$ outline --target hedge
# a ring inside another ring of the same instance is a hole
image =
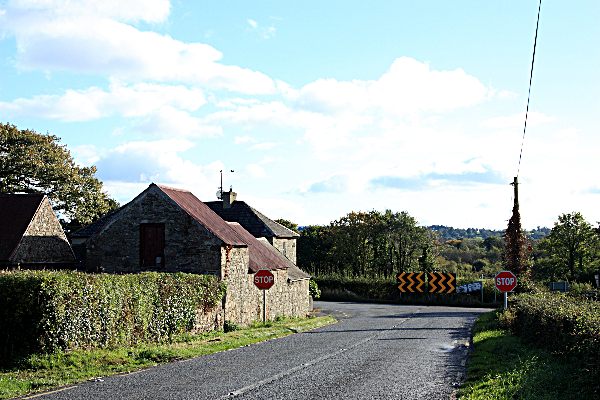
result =
[[[509,309],[501,316],[501,321],[515,333],[530,342],[556,353],[574,357],[582,363],[583,367],[599,379],[595,380],[600,383],[600,309],[597,302],[573,298],[567,295],[559,293],[537,293],[535,294],[523,294],[515,296],[511,299]]]
[[[349,277],[334,275],[323,275],[314,278],[322,292],[321,299],[335,301],[373,301],[412,304],[421,304],[478,306],[482,305],[480,292],[469,294],[440,294],[418,293],[399,293],[398,284],[394,278]],[[492,282],[489,280],[484,283],[484,302],[491,304],[494,300],[494,291]],[[458,285],[468,283],[473,280],[464,281],[458,277]],[[501,301],[501,295],[497,294],[497,301]]]
[[[52,271],[17,271],[0,274],[0,359],[7,360],[32,353],[85,348],[106,348],[131,345],[140,342],[168,342],[176,335],[193,329],[197,310],[214,308],[221,300],[225,292],[225,286],[217,277],[179,273],[173,274],[151,272],[125,275],[89,274],[78,272]]]

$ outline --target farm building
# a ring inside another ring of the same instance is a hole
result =
[[[151,184],[148,188],[127,204],[93,224],[75,233],[72,238],[74,246],[84,259],[86,270],[91,272],[132,273],[143,271],[183,272],[215,275],[227,282],[227,291],[223,307],[224,319],[240,324],[247,324],[261,316],[262,292],[253,285],[253,274],[260,269],[270,269],[276,277],[275,286],[269,290],[270,318],[281,316],[304,316],[309,312],[308,276],[269,244],[260,241],[237,224],[228,223],[197,198],[189,191]]]
[[[10,268],[18,267],[29,268],[56,268],[74,266],[75,257],[61,225],[56,216],[47,197],[42,194],[0,194],[0,265]]]
[[[295,264],[296,258],[297,241],[299,234],[276,222],[267,217],[243,201],[236,201],[236,193],[231,190],[228,192],[223,192],[221,201],[205,202],[209,207],[222,218],[229,222],[237,222],[247,231],[257,238],[264,238],[290,260]]]

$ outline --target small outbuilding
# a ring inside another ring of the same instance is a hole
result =
[[[62,227],[55,214],[47,197],[42,194],[0,194],[0,265],[10,268],[20,267],[27,268],[55,268],[72,267],[75,263],[75,257]]]
[[[243,201],[236,201],[237,194],[231,190],[222,193],[222,201],[205,202],[209,207],[222,218],[227,221],[239,223],[243,228],[257,238],[264,238],[274,247],[295,264],[297,263],[296,255],[297,253],[297,240],[300,235],[266,216]]]

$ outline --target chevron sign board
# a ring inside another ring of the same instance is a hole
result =
[[[428,273],[429,293],[454,293],[456,290],[456,281],[455,274],[451,273],[435,272]]]
[[[425,283],[425,277],[423,272],[402,272],[397,275],[397,280],[400,284],[398,287],[401,292],[409,292],[413,293],[416,292],[423,293],[424,290],[423,287]]]

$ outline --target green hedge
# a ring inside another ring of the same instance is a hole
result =
[[[376,301],[396,303],[477,306],[482,305],[480,292],[469,294],[440,294],[418,293],[405,293],[401,295],[395,278],[348,277],[332,275],[314,277],[322,293],[320,299],[334,301]],[[494,289],[492,280],[487,280],[484,284],[484,303],[488,304],[494,302]],[[472,282],[474,280],[463,280],[458,277],[458,285]],[[502,296],[498,293],[497,298],[498,303],[502,300]]]
[[[48,352],[81,348],[104,348],[134,344],[138,342],[163,342],[171,340],[174,335],[193,329],[196,309],[210,309],[220,302],[225,292],[225,286],[216,277],[190,274],[145,273],[124,275],[94,274],[58,271],[16,271],[0,274],[0,358],[6,360],[39,351]]]
[[[504,312],[501,318],[502,322],[518,335],[530,342],[554,352],[574,357],[581,361],[588,370],[597,376],[597,381],[600,382],[600,309],[597,302],[573,298],[567,295],[559,293],[538,293],[534,294],[522,294],[513,297],[510,302],[509,310]]]

